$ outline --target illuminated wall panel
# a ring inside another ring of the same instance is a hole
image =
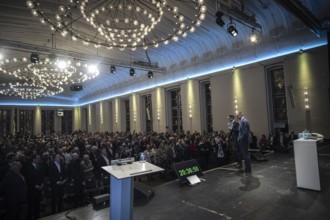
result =
[[[74,126],[73,129],[74,131],[78,130],[82,130],[82,125],[81,121],[82,123],[81,111],[81,107],[75,107],[73,113],[74,114],[73,118],[74,122],[73,121]]]
[[[191,80],[191,79],[186,81],[186,83],[182,84],[181,87],[181,92],[182,110],[183,130],[188,131],[188,130],[194,132],[194,131],[201,132],[201,128],[200,103],[200,98],[199,94],[200,94],[199,82],[196,80]]]
[[[154,131],[159,132],[165,132],[166,130],[166,121],[165,102],[165,89],[161,87],[158,87],[154,89],[152,93],[153,119],[153,127]]]
[[[36,135],[40,135],[42,133],[41,130],[41,108],[40,106],[36,106],[35,108],[34,123],[34,134]]]

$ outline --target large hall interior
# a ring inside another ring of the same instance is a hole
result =
[[[18,206],[19,195],[15,208],[18,219],[66,219],[68,210],[78,219],[106,219],[109,214],[109,207],[96,211],[91,207],[95,197],[109,192],[109,176],[101,169],[113,160],[132,157],[139,161],[141,153],[150,154],[149,162],[163,168],[163,172],[134,179],[154,189],[155,194],[143,204],[134,206],[132,216],[136,219],[283,219],[325,219],[329,212],[330,150],[330,0],[67,0],[12,0],[0,2],[0,219],[10,219],[14,211],[10,212],[6,195],[17,195],[16,186],[26,190],[26,197]],[[297,187],[298,175],[296,141],[305,135],[316,140],[316,157],[321,189],[313,190]],[[248,146],[252,163],[252,174],[240,173],[236,144],[232,134],[231,116],[238,122],[237,114],[248,120],[252,136]],[[204,174],[205,181],[191,187],[181,185],[172,164],[195,160]],[[61,203],[55,204],[51,183],[51,164],[58,159],[65,170]],[[7,174],[16,168],[24,180],[21,187],[6,182]],[[41,168],[37,178],[29,175],[31,162]],[[41,180],[36,194],[32,193],[28,183]],[[103,156],[108,158],[101,162]]]

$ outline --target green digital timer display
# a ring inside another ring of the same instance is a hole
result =
[[[185,183],[188,182],[187,177],[195,175],[199,177],[203,175],[202,171],[200,167],[195,159],[193,159],[191,160],[185,161],[173,164],[174,171],[175,171],[181,183]]]
[[[194,174],[197,173],[201,172],[200,171],[199,167],[195,165],[196,166],[189,167],[182,169],[178,170],[179,176],[181,177]]]

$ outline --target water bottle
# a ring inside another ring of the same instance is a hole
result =
[[[140,154],[140,162],[145,162],[145,156],[143,152]]]
[[[303,139],[306,140],[308,139],[307,136],[306,128],[303,132]]]

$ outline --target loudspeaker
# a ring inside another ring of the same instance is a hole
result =
[[[149,186],[137,181],[134,184],[134,198],[140,198],[147,199],[147,200],[151,198],[155,193],[154,189]]]
[[[109,207],[110,203],[110,195],[111,194],[108,193],[104,194],[93,197],[92,201],[93,209],[95,210],[99,210],[104,208]]]
[[[71,85],[70,87],[70,91],[79,91],[83,90],[83,86],[81,85]]]

